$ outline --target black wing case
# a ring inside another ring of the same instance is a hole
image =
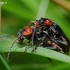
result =
[[[61,28],[57,25],[56,26],[57,29],[65,39],[67,42],[70,47],[70,41]]]

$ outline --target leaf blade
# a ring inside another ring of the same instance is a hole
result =
[[[52,50],[40,47],[38,47],[36,51],[36,52],[33,53],[33,54],[42,56],[47,57],[58,60],[58,61],[67,62],[65,63],[70,63],[70,57],[66,55]],[[8,52],[10,48],[10,47],[15,39],[14,37],[8,37],[10,38],[5,38],[1,40],[0,41],[1,46],[0,47],[1,48],[0,51],[1,52]],[[25,39],[24,44],[19,44],[15,43],[11,51],[12,52],[24,52],[27,42]],[[33,48],[34,47],[30,47],[27,51],[27,53],[31,53],[31,52]]]

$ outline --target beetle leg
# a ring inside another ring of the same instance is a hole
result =
[[[67,42],[63,36],[60,36],[65,43],[67,44]]]
[[[34,37],[36,29],[34,27],[34,30],[32,36],[32,47],[33,45],[34,41],[33,43],[34,40]]]
[[[31,52],[32,53],[37,49],[38,45],[38,43],[37,45],[38,41],[36,41],[36,45],[35,46]]]
[[[66,51],[67,49],[68,51],[66,53],[67,55],[68,53],[69,50],[68,50],[68,46],[67,42],[63,36],[60,36],[62,39],[66,44]]]
[[[37,49],[38,45],[37,43],[36,45],[31,52],[32,53]]]
[[[26,47],[25,48],[24,52],[26,52],[30,43],[30,40],[29,40]]]
[[[37,34],[35,34],[36,38],[36,44],[32,51],[30,52],[32,53],[37,49],[38,45],[38,39],[37,41],[38,37]]]
[[[33,30],[32,39],[31,37],[32,41],[32,46],[34,50],[36,48],[33,46],[34,44],[34,38],[36,30],[36,28],[34,28]]]
[[[56,46],[56,49],[61,50],[59,51],[63,52],[61,47],[54,43],[55,42],[47,41],[49,45],[50,43],[52,46]]]

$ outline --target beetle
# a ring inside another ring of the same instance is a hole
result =
[[[31,40],[32,42],[32,47],[34,43],[34,45],[36,45],[34,49],[33,48],[32,52],[36,51],[34,50],[37,49],[38,46],[43,46],[44,48],[44,44],[45,42],[48,46],[48,44],[52,46],[51,47],[47,46],[49,47],[46,46],[46,48],[52,49],[57,49],[61,51],[62,51],[62,48],[61,48],[49,38],[49,36],[47,32],[43,31],[39,28],[32,26],[34,27],[26,26],[25,25],[24,29],[21,29],[18,34],[18,39],[19,43],[22,43],[24,39],[24,37],[28,39],[29,40],[28,43],[29,44]],[[25,50],[25,53],[26,51],[28,47],[28,45]],[[54,48],[54,47],[55,47],[56,48]]]
[[[60,25],[56,25],[58,24],[52,20],[48,18],[41,18],[37,20],[36,21],[36,22],[31,22],[36,25],[37,22],[37,25],[42,28],[42,30],[47,31],[48,31],[48,33],[51,38],[56,44],[60,45],[60,46],[66,54],[68,54],[70,45],[70,41],[63,31],[59,26]]]
[[[42,38],[43,39],[44,36],[46,39],[49,38],[48,41],[49,39],[48,43],[53,46],[56,46],[57,46],[59,50],[59,47],[61,50],[61,52],[63,52],[61,48],[58,46],[60,44],[57,45],[56,41],[53,37],[53,39],[49,36],[48,32],[42,29],[43,24],[41,27],[38,22],[32,21],[27,25],[34,24],[36,28],[37,29],[40,31],[39,32],[39,36],[38,37],[42,43],[43,45],[41,46],[45,47],[45,46],[50,49],[55,49],[52,47],[48,47],[48,45],[46,41],[43,43],[43,41],[45,41],[40,39]],[[36,32],[38,31],[36,29]],[[62,42],[62,43],[66,44],[63,42]],[[45,45],[43,44],[46,43]],[[43,33],[43,37],[42,35]],[[40,36],[41,38],[39,38]],[[38,40],[38,42],[39,42],[39,41]],[[53,44],[54,44],[55,45],[53,45]]]
[[[18,33],[17,39],[13,42],[11,47],[10,48],[7,59],[8,60],[10,53],[12,47],[17,40],[18,40],[19,44],[22,44],[25,37],[26,38],[28,39],[27,47],[26,45],[25,52],[26,52],[28,48],[28,46],[31,40],[32,42],[32,46],[35,45],[35,46],[32,51],[33,53],[37,48],[38,46],[42,46],[42,47],[51,49],[62,52],[63,53],[64,53],[68,54],[70,45],[70,41],[64,33],[62,29],[56,24],[57,23],[47,18],[40,18],[40,19],[35,21],[31,21],[28,25],[28,26],[23,27],[25,28],[20,29],[20,31]],[[30,26],[30,24],[35,24],[32,26]]]
[[[25,28],[20,29],[18,33],[17,39],[13,42],[11,47],[10,48],[7,59],[8,60],[10,53],[12,47],[17,40],[18,40],[18,43],[21,44],[23,43],[24,38],[27,38],[28,40],[28,42],[25,48],[25,53],[27,51],[29,43],[30,43],[31,40],[32,42],[32,47],[34,45],[36,46],[32,48],[34,49],[30,52],[34,52],[37,48],[38,46],[42,46],[46,48],[52,49],[62,51],[60,52],[64,52],[61,50],[63,49],[59,47],[61,46],[59,46],[51,40],[47,32],[41,30],[41,27],[40,29],[38,25],[37,22],[35,26],[28,26],[30,25],[23,27]],[[33,23],[33,22],[32,21],[32,23]],[[45,46],[46,44],[46,47]]]
[[[30,26],[25,26],[24,28],[19,30],[17,38],[12,44],[8,53],[7,60],[8,60],[10,53],[11,49],[16,41],[18,41],[19,44],[22,44],[25,37],[29,40],[28,44],[30,41],[30,39],[33,32]]]

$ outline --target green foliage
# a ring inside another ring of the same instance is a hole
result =
[[[0,69],[3,70],[10,70],[9,66],[7,64],[1,55],[0,56]]]
[[[34,54],[43,56],[51,58],[65,62],[70,63],[70,57],[68,56],[55,51],[47,49],[40,47],[38,47],[36,51],[37,52],[32,53]],[[1,46],[0,49],[1,47],[0,52],[8,52],[11,46],[14,41],[13,37],[9,38],[11,37],[7,38],[3,38],[0,42],[1,44],[0,44]],[[27,41],[25,40],[24,39],[24,44],[21,44],[15,43],[11,51],[14,52],[24,52],[26,45],[27,45]],[[30,53],[31,53],[31,52],[33,48],[34,47],[30,47],[27,52]],[[3,42],[4,43],[2,43],[2,42]],[[6,47],[5,48],[5,46],[6,46]]]
[[[38,49],[32,54],[38,55],[44,57],[45,57],[48,58],[46,57],[53,59],[57,59],[55,60],[61,61],[66,63],[70,63],[70,57],[64,54],[51,50],[40,47],[36,48]],[[9,51],[12,44],[16,38],[12,36],[7,37],[1,38],[1,39],[0,44],[0,49],[1,47],[0,52],[4,52],[4,53]],[[26,41],[25,39],[23,44],[19,44],[16,42],[13,46],[11,51],[9,52],[24,52],[27,42],[27,39]],[[27,53],[31,53],[31,52],[33,48],[34,47],[30,47],[27,52]],[[18,69],[23,66],[21,65],[18,67]],[[0,36],[2,37],[4,35]],[[7,54],[6,57],[7,59]],[[6,35],[5,34],[5,36],[6,36]],[[10,55],[11,57],[11,54]],[[25,57],[25,56],[24,55],[24,57]],[[10,59],[10,58],[9,57],[9,59]],[[24,64],[24,66],[25,66],[25,65]],[[17,67],[17,66],[16,65],[16,67]]]
[[[69,39],[70,37],[69,29],[70,25],[70,12],[68,12],[64,9],[56,4],[50,0],[2,0],[3,2],[7,1],[7,4],[4,4],[2,7],[2,33],[10,34],[12,35],[16,35],[19,30],[20,29],[27,25],[28,24],[30,20],[36,20],[37,16],[38,15],[39,15],[38,17],[42,15],[44,17],[47,17],[55,21],[63,30]],[[70,57],[66,55],[62,54],[58,52],[40,47],[38,47],[38,49],[32,54],[31,55],[31,50],[33,49],[30,44],[30,47],[27,52],[28,53],[23,53],[26,45],[27,43],[27,39],[26,41],[25,39],[24,44],[21,45],[16,42],[12,48],[8,64],[12,70],[29,70],[27,69],[34,70],[69,70],[69,66],[70,64],[67,63],[70,63]],[[0,53],[3,53],[3,55],[2,55],[6,61],[7,55],[7,54],[13,42],[16,38],[11,36],[9,37],[0,38]],[[47,59],[47,57],[51,58],[52,60],[52,62]],[[10,36],[3,34],[5,35],[0,35],[0,37],[5,36]],[[42,6],[43,4],[43,7],[40,6]],[[40,14],[39,12],[40,10]],[[0,64],[1,66],[1,62]],[[41,4],[42,2],[42,5]],[[44,15],[45,13],[45,16]]]

